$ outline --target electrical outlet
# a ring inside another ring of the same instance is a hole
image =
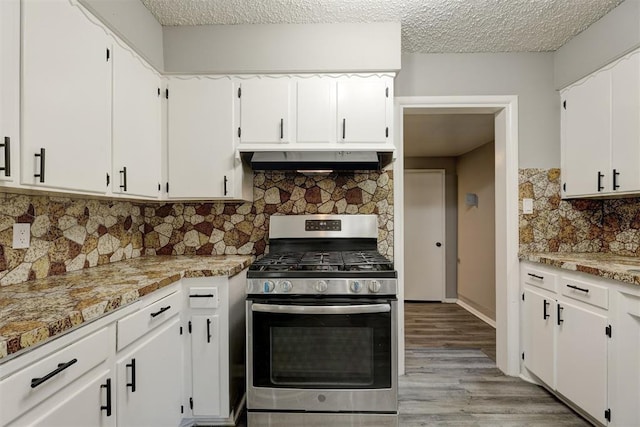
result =
[[[522,210],[523,214],[532,214],[533,212],[533,199],[529,198],[524,198],[522,201]]]
[[[28,248],[30,245],[30,223],[13,223],[13,249],[19,249]]]

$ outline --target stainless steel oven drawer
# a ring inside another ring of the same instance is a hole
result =
[[[325,413],[321,414],[317,413],[302,413],[248,412],[248,425],[252,427],[298,427],[302,426],[309,427],[325,427],[329,426],[350,427],[398,427],[398,416],[395,414],[355,414],[351,413],[345,414]]]

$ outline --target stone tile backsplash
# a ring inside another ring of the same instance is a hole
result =
[[[525,215],[520,211],[519,229],[520,235],[520,253],[547,252],[570,252],[593,253],[598,252],[629,256],[640,256],[640,198],[609,199],[603,200],[582,199],[560,200],[560,169],[521,169],[519,173],[519,199],[530,198],[534,199],[534,213]]]
[[[292,172],[255,172],[254,177],[254,203],[134,203],[129,201],[84,199],[65,197],[0,193],[0,287],[25,281],[144,255],[211,254],[263,254],[267,249],[268,224],[270,215],[326,213],[343,214],[377,214],[379,219],[378,247],[381,253],[393,259],[393,171],[333,173],[329,176],[307,176]],[[27,222],[31,224],[31,246],[27,249],[12,249],[12,227],[15,222]]]

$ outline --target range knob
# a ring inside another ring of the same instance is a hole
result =
[[[328,286],[325,280],[320,280],[316,282],[315,286],[315,290],[320,293],[323,293],[327,291]]]
[[[350,282],[350,287],[351,291],[355,293],[359,293],[362,289],[362,284],[361,282],[357,280],[354,280]]]
[[[369,284],[369,289],[372,293],[376,293],[380,291],[381,287],[381,286],[380,282],[376,280],[372,280]]]
[[[291,281],[287,280],[286,280],[279,283],[280,289],[281,291],[285,293],[290,292],[292,288],[292,285]]]
[[[272,292],[275,288],[275,285],[273,281],[267,280],[263,282],[263,293],[268,293]]]

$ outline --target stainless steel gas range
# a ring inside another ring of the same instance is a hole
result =
[[[302,215],[298,216],[271,216],[269,233],[270,253],[252,265],[247,274],[247,405],[249,426],[397,426],[397,275],[392,263],[377,251],[377,217],[373,215]]]

